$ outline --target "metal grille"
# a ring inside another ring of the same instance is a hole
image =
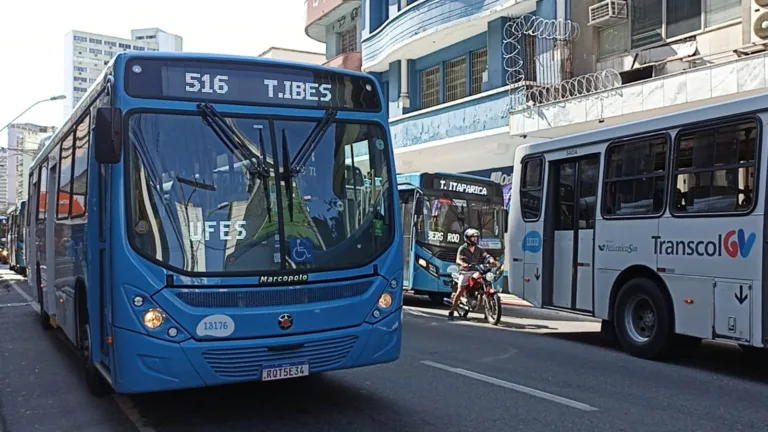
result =
[[[355,25],[341,33],[341,53],[348,53],[357,51],[357,29]]]
[[[466,56],[463,56],[449,61],[445,63],[444,73],[445,87],[445,102],[451,102],[463,98],[467,96],[467,77]]]
[[[485,48],[471,52],[471,85],[470,94],[473,95],[478,94],[482,92],[483,74],[487,68],[487,54],[488,56],[487,48]]]
[[[242,380],[247,379],[258,379],[265,364],[290,362],[295,361],[308,361],[311,372],[318,372],[335,367],[343,363],[347,358],[357,342],[357,336],[342,336],[304,343],[299,349],[290,350],[270,349],[266,347],[252,347],[211,349],[203,352],[202,356],[213,371],[223,378]]]
[[[422,71],[421,76],[421,108],[427,108],[438,105],[440,102],[440,70],[439,66],[435,66],[435,67]]]
[[[206,290],[174,291],[174,295],[187,305],[198,308],[247,308],[309,304],[352,298],[364,295],[372,285],[370,281],[345,284],[308,287],[297,287],[274,289],[265,288],[230,290],[226,291]]]

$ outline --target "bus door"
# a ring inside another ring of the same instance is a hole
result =
[[[399,190],[401,216],[402,220],[403,238],[404,265],[403,272],[403,285],[404,289],[410,289],[410,283],[413,271],[411,264],[413,262],[414,246],[415,242],[413,237],[414,231],[414,204],[418,197],[418,191],[414,189]]]
[[[45,226],[44,237],[45,251],[44,260],[45,264],[44,279],[45,306],[48,313],[53,317],[56,315],[58,302],[56,296],[56,277],[55,270],[56,250],[55,227],[58,205],[58,199],[57,186],[58,175],[57,164],[53,163],[48,170],[47,180],[47,186]]]
[[[593,311],[594,242],[595,208],[598,185],[599,153],[576,159],[557,160],[550,163],[545,223],[545,237],[555,240],[545,243],[544,255],[543,300],[544,305],[586,312]]]

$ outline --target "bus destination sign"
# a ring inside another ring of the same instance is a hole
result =
[[[133,59],[126,64],[126,91],[130,96],[140,98],[182,100],[186,101],[275,106],[290,108],[312,108],[380,112],[382,105],[372,78],[356,76],[344,73],[316,70],[309,68],[247,62],[189,61],[157,59]]]
[[[436,177],[435,176],[433,184],[435,189],[473,195],[488,196],[488,187],[485,185],[474,184],[466,182],[460,179],[451,179]]]

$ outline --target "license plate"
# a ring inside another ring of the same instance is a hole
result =
[[[294,378],[309,375],[309,366],[307,362],[299,361],[300,362],[295,362],[279,364],[265,365],[262,370],[262,381],[268,381]]]

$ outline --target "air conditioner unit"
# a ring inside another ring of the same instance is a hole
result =
[[[628,8],[627,1],[615,0],[604,0],[589,7],[589,26],[604,27],[610,27],[627,21],[628,17]]]
[[[768,42],[768,0],[749,0],[753,4],[750,10],[751,25],[750,29],[751,36],[748,43],[764,43]]]

